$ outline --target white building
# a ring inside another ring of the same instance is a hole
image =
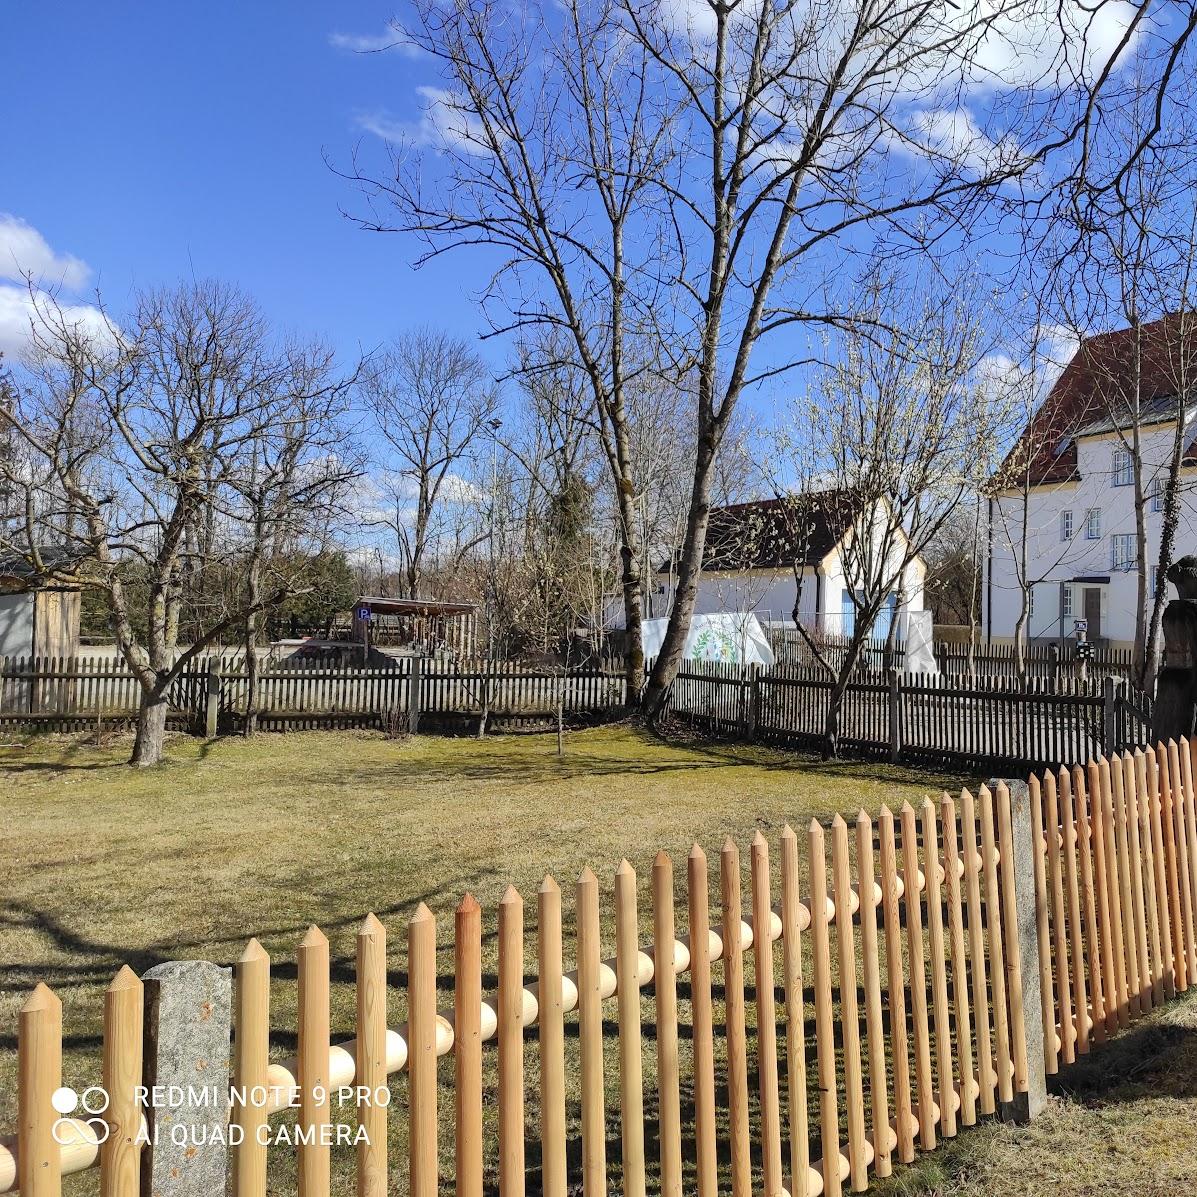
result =
[[[890,543],[886,568],[873,570],[874,576],[895,576],[906,553],[900,534],[885,541],[888,513],[880,504],[870,517],[836,515],[849,509],[840,492],[816,492],[796,499],[756,501],[715,509],[711,516],[695,613],[752,612],[765,626],[794,627],[795,598],[801,588],[798,604],[799,618],[805,627],[829,634],[851,634],[857,609],[849,589],[850,540],[868,526],[875,546]],[[906,612],[923,610],[926,566],[918,555],[907,563],[899,585],[889,594],[871,635],[884,638],[896,613],[900,620]],[[651,600],[651,614],[664,615],[671,608],[676,580],[670,563],[659,570]]]
[[[1075,636],[1074,620],[1086,620],[1088,639],[1114,647],[1133,647],[1140,563],[1136,560],[1134,463],[1118,427],[1127,428],[1126,395],[1133,394],[1134,330],[1126,329],[1085,340],[1026,431],[1017,453],[1019,485],[989,502],[990,536],[982,588],[983,624],[988,640],[1002,642],[1014,638],[1022,600],[1020,553],[1024,539],[1027,551],[1026,581],[1030,583],[1029,641],[1069,641]],[[1146,515],[1146,560],[1148,605],[1161,581],[1157,576],[1164,480],[1177,429],[1179,376],[1196,377],[1177,362],[1181,341],[1173,317],[1140,328],[1139,406]],[[1183,412],[1186,453],[1181,480],[1181,513],[1172,559],[1197,551],[1193,482],[1197,474],[1195,404],[1186,404]]]

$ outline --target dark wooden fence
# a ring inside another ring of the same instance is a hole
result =
[[[966,686],[951,678],[894,673],[883,679],[854,679],[846,690],[840,716],[840,745],[849,752],[941,765],[1041,767],[1075,762],[1147,743],[1151,719],[1151,701],[1113,676],[1085,682],[1069,679],[1057,684],[1033,681],[1021,687],[997,678]],[[671,691],[670,710],[675,717],[713,734],[812,748],[822,746],[834,681],[820,671],[785,666],[768,669],[714,663],[686,662]]]
[[[955,679],[1016,679],[1020,677],[1017,652],[1014,644],[980,644],[971,648],[967,643],[935,642],[933,652],[941,675]],[[1060,683],[1080,676],[1075,643],[1069,642],[1062,647],[1052,643],[1036,643],[1025,646],[1023,653],[1023,677],[1029,681]],[[809,644],[800,631],[793,628],[770,628],[767,633],[779,665],[810,667],[817,663]],[[1132,650],[1094,645],[1085,670],[1088,678],[1111,676],[1131,678],[1134,666]],[[870,639],[863,647],[858,668],[861,673],[885,674],[890,666],[902,671],[905,665],[905,646],[895,644],[890,662],[885,639]],[[819,635],[820,651],[835,669],[840,667],[849,644],[847,637]]]
[[[412,727],[426,715],[431,725],[474,722],[485,715],[489,723],[512,727],[556,716],[559,707],[564,718],[574,720],[620,709],[625,705],[626,686],[618,665],[563,671],[506,662],[454,662],[398,657],[391,664],[366,667],[298,660],[262,663],[256,685],[259,725],[263,730]],[[125,663],[112,657],[0,658],[0,724],[54,731],[126,724],[135,719],[139,698],[139,683]],[[249,683],[243,656],[198,660],[181,674],[170,690],[170,726],[202,730],[207,724],[211,705],[218,727],[235,730],[246,715]]]

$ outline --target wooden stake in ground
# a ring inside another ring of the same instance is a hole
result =
[[[566,1122],[564,1031],[562,988],[562,930],[560,889],[552,877],[547,874],[538,892],[538,943],[539,1003],[538,1022],[540,1077],[541,1187],[542,1197],[565,1197],[567,1189]]]
[[[481,1022],[481,909],[472,894],[466,893],[455,913],[454,978],[454,1051],[456,1190],[457,1197],[482,1197],[483,1185],[482,1123],[483,1100]]]
[[[299,947],[298,972],[299,1025],[298,1051],[300,1098],[299,1123],[311,1138],[298,1145],[298,1172],[300,1197],[328,1197],[330,1186],[330,1147],[322,1129],[328,1125],[330,1108],[329,1059],[330,1034],[329,995],[329,941],[318,928],[312,926]],[[413,1187],[413,1197],[431,1197],[431,1194],[419,1194]]]
[[[386,1037],[387,1023],[386,934],[382,923],[372,913],[367,915],[357,937],[356,974],[356,1084],[359,1090],[358,1117],[367,1137],[357,1144],[357,1197],[385,1197],[387,1190],[387,1106],[377,1096],[387,1088]]]

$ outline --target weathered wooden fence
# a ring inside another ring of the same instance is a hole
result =
[[[717,911],[711,912],[707,856],[696,844],[679,879],[664,852],[653,860],[648,912],[630,864],[621,862],[607,894],[588,868],[574,886],[572,952],[566,952],[561,889],[547,876],[536,897],[536,978],[527,977],[524,899],[510,887],[496,909],[497,988],[483,987],[483,944],[491,929],[469,894],[453,915],[453,973],[438,978],[437,949],[445,934],[422,901],[406,925],[406,952],[389,952],[385,926],[370,914],[357,937],[355,1026],[331,1026],[329,941],[313,927],[298,947],[297,1055],[271,1062],[271,961],[255,939],[237,962],[232,1087],[229,1174],[236,1197],[263,1197],[278,1151],[296,1151],[300,1197],[329,1194],[333,1163],[334,1097],[350,1101],[357,1142],[337,1152],[338,1169],[355,1157],[358,1193],[434,1196],[445,1181],[462,1197],[525,1193],[602,1195],[617,1167],[624,1193],[772,1194],[805,1197],[856,1190],[996,1111],[1032,1118],[1043,1100],[1045,1078],[1197,979],[1197,841],[1191,749],[1185,741],[978,791],[846,820],[812,824],[801,838],[787,827],[772,847],[758,830],[751,843],[746,893],[739,849],[728,839],[719,853]],[[157,1112],[139,1091],[144,1071],[140,981],[123,968],[106,995],[102,1077],[108,1105],[97,1120],[61,1118],[51,1101],[61,1082],[62,1008],[57,996],[39,984],[18,1015],[19,1129],[0,1144],[0,1190],[58,1197],[62,1175],[99,1166],[105,1197],[136,1197],[142,1176],[141,1139],[152,1138]],[[301,1133],[272,1146],[270,1119],[293,1106]],[[401,1119],[408,1129],[402,1158],[388,1158],[388,1127]],[[535,1083],[524,1072],[531,1030],[536,1041]],[[189,1193],[185,1159],[169,1190]],[[406,1070],[408,1083],[394,1095],[387,1078]],[[567,1098],[566,1076],[577,1078],[578,1100]],[[405,984],[388,989],[388,961]]]
[[[1017,649],[1013,644],[977,644],[971,648],[967,643],[936,641],[933,645],[933,653],[941,675],[957,679],[1016,679],[1020,677]],[[1078,675],[1075,641],[1062,645],[1037,642],[1023,647],[1022,678],[1043,682],[1058,682]],[[780,664],[807,667],[817,662],[807,640],[796,628],[772,627],[766,632]],[[1093,644],[1091,657],[1087,663],[1087,674],[1092,677],[1116,676],[1130,679],[1134,669],[1133,650]],[[891,667],[901,670],[905,667],[905,645],[899,641],[890,650],[886,640],[873,638],[864,643],[858,669],[863,673],[884,673]],[[848,637],[819,634],[820,649],[833,667],[838,668],[849,645]]]
[[[1114,678],[1019,685],[995,679],[967,685],[944,677],[892,674],[887,678],[856,679],[847,685],[840,716],[840,743],[846,751],[935,764],[1034,768],[1059,761],[1083,761],[1096,755],[1146,743],[1150,732],[1151,701]],[[716,734],[810,747],[822,744],[834,681],[821,671],[791,667],[760,668],[710,662],[685,662],[671,692],[670,709],[675,716]]]
[[[567,719],[622,708],[627,687],[617,665],[558,671],[510,662],[472,661],[457,662],[401,657],[390,663],[360,667],[300,659],[262,663],[255,685],[259,726],[265,730],[394,726],[398,722],[414,728],[420,716],[479,716],[512,721],[553,714],[559,706]],[[0,658],[0,723],[65,732],[100,723],[131,722],[139,702],[139,682],[123,661],[111,658]],[[212,701],[218,725],[238,726],[247,709],[249,683],[243,656],[198,659],[180,674],[169,694],[172,725],[204,729]]]

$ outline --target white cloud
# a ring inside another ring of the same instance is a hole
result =
[[[30,345],[33,327],[47,318],[45,304],[51,302],[45,292],[31,291],[24,286],[0,285],[0,352],[18,359]],[[112,333],[97,307],[86,304],[72,304],[58,301],[59,318],[97,339],[107,340]]]
[[[376,53],[393,51],[406,57],[413,57],[419,55],[420,49],[413,44],[405,30],[397,24],[388,24],[382,31],[372,34],[357,34],[336,32],[329,35],[329,44],[335,48],[355,53]]]
[[[477,117],[463,106],[449,90],[423,85],[415,90],[423,103],[423,111],[418,121],[407,121],[395,118],[385,111],[361,114],[357,118],[357,125],[386,141],[415,149],[449,149],[470,154],[488,154],[487,137]]]
[[[71,254],[57,254],[38,231],[22,219],[12,214],[0,212],[0,278],[19,280],[31,275],[36,283],[60,284],[70,290],[77,290],[87,282],[91,272],[86,263]]]
[[[915,112],[911,118],[908,132],[902,137],[895,136],[893,144],[916,157],[923,155],[955,164],[970,175],[983,176],[991,172],[1010,170],[1022,164],[1023,157],[1016,143],[1009,139],[993,140],[979,126],[971,114],[964,107],[948,110],[924,110]]]

